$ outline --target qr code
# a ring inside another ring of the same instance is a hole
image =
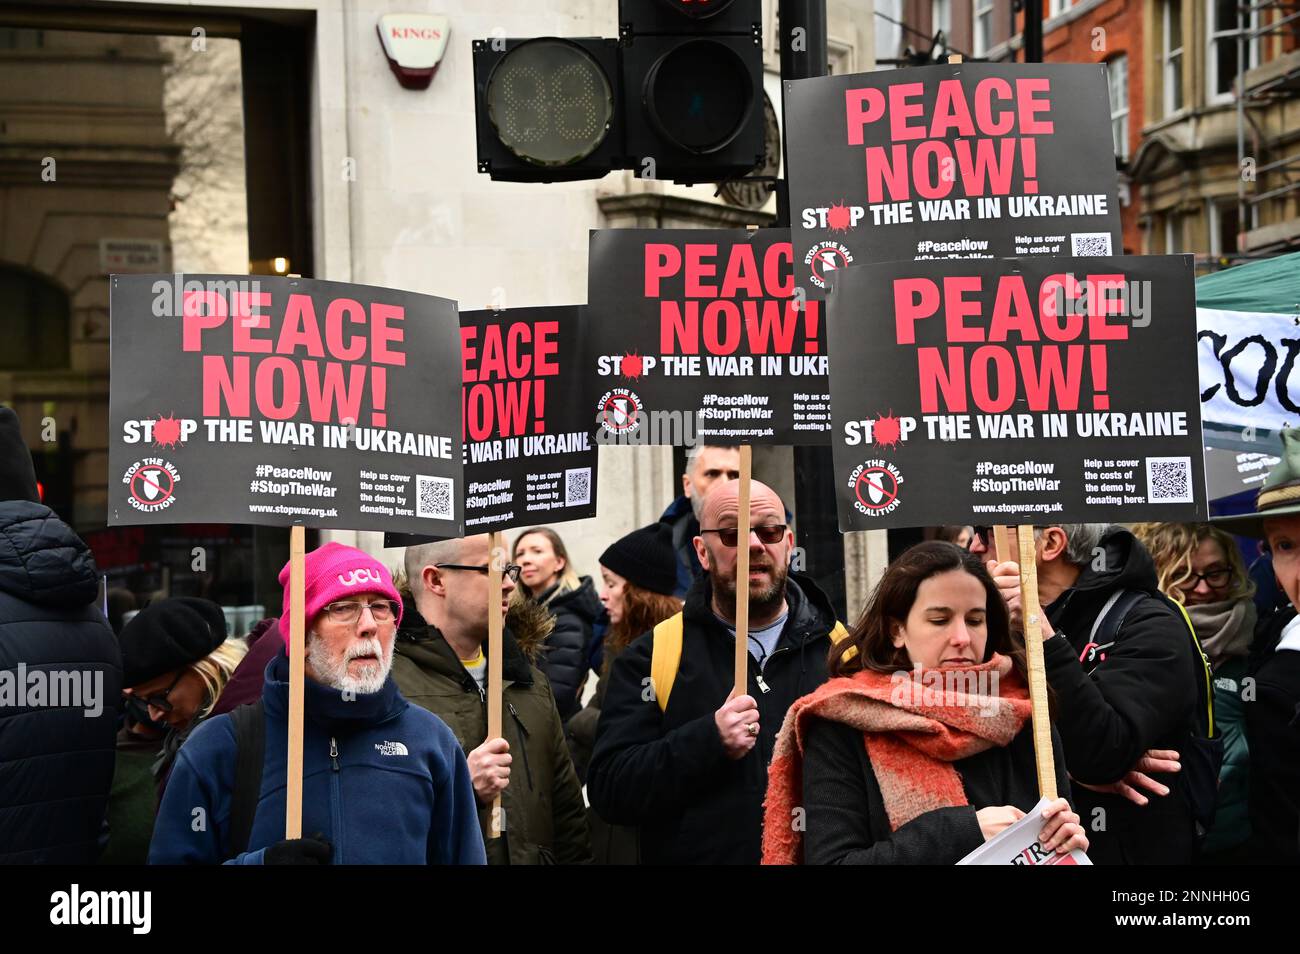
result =
[[[565,471],[565,503],[568,507],[589,505],[591,499],[591,467],[576,469],[569,469]]]
[[[1191,461],[1189,457],[1148,457],[1146,461],[1148,492],[1148,501],[1152,503],[1193,503],[1191,481]]]
[[[451,479],[433,476],[416,475],[417,485],[416,517],[449,520],[454,519],[454,506],[453,501],[454,483]]]
[[[1091,233],[1071,233],[1071,240],[1072,256],[1108,256],[1112,254],[1112,239],[1110,233],[1104,232],[1095,232]]]

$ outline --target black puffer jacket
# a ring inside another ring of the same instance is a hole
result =
[[[117,704],[122,690],[122,663],[116,639],[96,603],[98,573],[91,552],[77,535],[46,506],[26,501],[0,502],[0,863],[86,864],[95,862],[114,771]],[[32,694],[43,684],[46,701],[33,706]]]
[[[1047,677],[1056,698],[1056,724],[1063,742],[1066,766],[1074,782],[1101,785],[1121,779],[1147,750],[1154,748],[1188,752],[1197,701],[1197,683],[1204,676],[1185,620],[1159,591],[1153,561],[1141,543],[1127,530],[1111,526],[1101,538],[1105,569],[1085,566],[1075,584],[1044,609],[1054,629],[1066,638],[1050,638],[1043,644]],[[1088,830],[1090,859],[1099,864],[1191,864],[1194,852],[1195,826],[1185,784],[1186,774],[1150,774],[1171,789],[1167,796],[1152,796],[1148,805],[1139,806],[1120,795],[1096,792],[1077,784],[1073,788],[1076,809]],[[1148,595],[1127,612],[1114,644],[1088,651],[1093,625],[1109,597],[1118,590],[1140,591]]]
[[[556,626],[547,638],[536,664],[550,682],[561,719],[566,720],[579,709],[579,697],[587,676],[587,649],[592,637],[592,628],[603,609],[590,577],[583,576],[579,587],[557,594],[554,588],[539,595],[536,601],[552,612]]]
[[[654,639],[653,631],[638,638],[613,662],[588,777],[588,794],[592,808],[607,822],[640,827],[642,862],[649,864],[759,864],[763,806],[774,739],[791,704],[826,681],[830,635],[837,621],[828,599],[809,578],[791,572],[787,591],[788,619],[762,673],[762,688],[752,656],[749,669],[749,693],[757,701],[760,713],[758,743],[742,760],[731,760],[726,756],[713,716],[733,688],[734,638],[712,612],[711,580],[705,575],[688,592],[683,612],[684,628],[680,663],[666,710],[662,712],[648,690]]]
[[[1249,820],[1253,833],[1253,861],[1268,863],[1300,865],[1300,652],[1277,648],[1283,631],[1296,615],[1294,608],[1287,608],[1266,619],[1257,629],[1249,671],[1256,681],[1256,697],[1245,704],[1250,761]]]

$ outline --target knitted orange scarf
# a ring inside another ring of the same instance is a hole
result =
[[[1007,659],[997,656],[981,665],[937,670],[917,670],[888,674],[869,670],[831,680],[790,706],[779,732],[769,770],[763,837],[762,864],[802,864],[802,826],[793,822],[802,815],[803,736],[812,717],[846,724],[863,732],[866,750],[883,798],[892,831],[928,811],[968,804],[959,774],[950,763],[996,746],[1006,746],[1021,730],[1031,711],[1027,689],[1013,671],[998,678],[996,695],[980,693],[990,685],[953,674],[1007,671]]]

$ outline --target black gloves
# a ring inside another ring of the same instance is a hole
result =
[[[332,844],[318,831],[306,838],[283,840],[266,848],[263,861],[265,865],[330,865],[332,853]]]

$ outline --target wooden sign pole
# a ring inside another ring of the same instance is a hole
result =
[[[1054,800],[1057,796],[1056,780],[1041,628],[1041,608],[1038,596],[1033,525],[1018,525],[1019,558],[1021,587],[1021,602],[1030,696],[1032,708],[1032,725],[1039,790],[1041,797]]]
[[[488,616],[488,633],[487,741],[502,737],[502,660],[503,621],[500,607],[503,569],[506,562],[500,530],[489,533]],[[501,797],[498,793],[493,802],[489,827],[489,837],[493,839],[500,838],[502,831],[502,818]]]
[[[751,521],[750,510],[752,467],[752,446],[745,443],[739,447],[740,466],[737,525],[736,604],[736,625],[734,687],[736,697],[748,692],[747,664],[748,660],[749,600],[749,575],[750,561],[749,538]]]
[[[304,755],[305,649],[304,645],[305,623],[305,527],[299,523],[291,526],[290,545],[290,609],[289,682],[285,839],[298,839],[302,837],[303,773]]]

